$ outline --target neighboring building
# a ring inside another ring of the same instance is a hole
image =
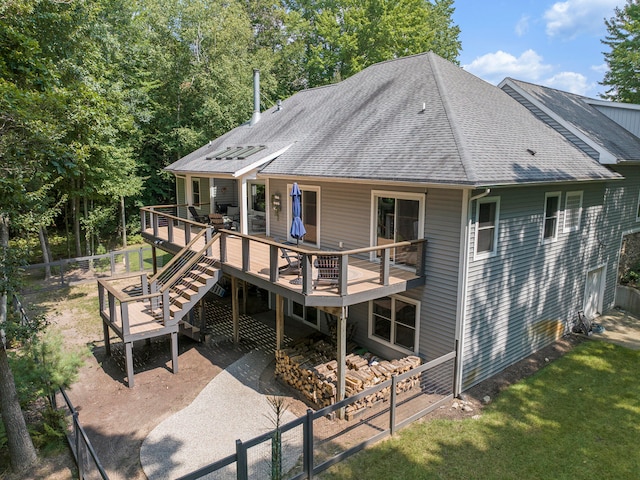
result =
[[[189,218],[184,205],[201,204],[199,213],[222,212],[241,235],[264,234],[280,241],[290,240],[292,183],[297,182],[302,191],[302,214],[307,233],[302,244],[317,257],[327,250],[342,251],[379,246],[389,254],[386,268],[413,273],[407,281],[381,281],[376,289],[364,291],[347,274],[346,263],[338,292],[287,288],[271,267],[271,278],[252,267],[246,252],[241,269],[222,258],[221,271],[271,291],[275,309],[281,296],[288,315],[326,332],[325,312],[331,312],[353,326],[357,343],[388,359],[414,353],[428,361],[455,350],[457,356],[454,392],[458,393],[495,374],[566,333],[579,309],[593,316],[613,306],[621,233],[634,229],[639,219],[640,170],[631,152],[640,152],[640,140],[596,110],[610,104],[576,98],[598,132],[604,123],[611,129],[603,137],[579,130],[582,124],[561,119],[573,112],[547,105],[524,84],[507,79],[500,90],[430,52],[377,64],[337,84],[301,91],[166,168],[177,177],[177,217]],[[381,263],[375,248],[368,252],[354,253],[348,268],[355,264],[354,257],[373,265]],[[147,228],[145,238],[165,249],[172,248],[156,229],[153,233]],[[390,243],[426,239],[426,247],[419,242],[387,249]],[[624,137],[624,147],[609,145]],[[304,275],[313,275],[310,263]]]

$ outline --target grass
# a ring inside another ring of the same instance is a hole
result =
[[[396,436],[362,452],[328,470],[322,477],[326,480],[347,479],[568,479],[636,479],[640,470],[640,386],[639,378],[640,352],[597,341],[588,341],[533,376],[505,390],[494,403],[485,408],[480,418],[461,421],[435,420],[417,423],[403,430]]]

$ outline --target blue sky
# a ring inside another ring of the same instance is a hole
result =
[[[459,58],[461,66],[466,70],[496,85],[506,76],[596,98],[605,88],[597,83],[603,79],[606,68],[603,52],[608,48],[600,42],[607,34],[604,19],[613,17],[615,7],[624,7],[626,0],[569,0],[563,1],[541,0],[455,0],[453,20],[461,29],[462,50]]]

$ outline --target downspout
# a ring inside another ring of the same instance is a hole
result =
[[[462,389],[462,377],[466,318],[468,282],[469,255],[470,251],[469,244],[469,234],[471,229],[472,217],[472,202],[490,194],[491,189],[487,188],[484,192],[469,198],[467,202],[464,202],[464,210],[461,218],[463,235],[461,239],[461,244],[460,255],[462,256],[460,264],[460,278],[462,279],[460,283],[459,293],[458,312],[457,311],[458,320],[456,328],[456,362],[455,373],[454,396],[458,397],[461,393]],[[464,196],[468,195],[466,190]],[[464,222],[466,216],[466,226]]]
[[[253,114],[250,121],[250,126],[255,125],[260,119],[261,114],[260,109],[260,71],[257,69],[253,69],[253,87],[254,107]]]

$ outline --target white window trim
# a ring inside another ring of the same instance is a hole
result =
[[[542,229],[541,236],[543,244],[553,242],[557,240],[560,227],[561,200],[562,194],[561,192],[546,192],[543,207],[543,216]],[[554,231],[552,236],[547,238],[544,237],[547,215],[546,209],[547,205],[547,200],[551,197],[557,197],[558,200],[556,214],[556,222]]]
[[[190,194],[191,204],[194,205],[200,205],[202,202],[202,194],[201,187],[200,178],[195,177],[191,177],[190,186],[191,191]],[[199,202],[195,202],[194,194],[194,190],[193,185],[196,184],[199,186],[197,188],[198,192]]]
[[[565,197],[563,226],[563,233],[569,233],[580,230],[581,227],[583,198],[583,191],[569,191],[571,192],[566,192]],[[569,196],[579,196],[580,200],[578,210],[578,220],[577,225],[573,227],[569,227],[567,224],[568,215],[567,206]]]
[[[387,341],[377,336],[373,333],[373,300],[368,302],[368,338],[376,342],[403,353],[412,355],[416,355],[419,353],[420,323],[420,317],[421,301],[399,295],[389,295],[393,302],[397,299],[410,304],[415,305],[416,309],[415,330],[415,336],[414,341],[415,349],[411,350]],[[395,309],[391,307],[391,311],[394,316],[392,320],[392,335],[395,331]]]
[[[297,319],[301,321],[306,325],[310,326],[318,330],[320,329],[320,314],[321,310],[316,307],[316,316],[315,323],[306,318],[307,316],[307,308],[303,305],[290,299],[289,302],[289,310],[291,317]],[[296,303],[302,307],[303,311],[303,316],[300,316],[294,313],[294,303]]]
[[[636,222],[640,222],[640,192],[639,192],[637,204],[636,211]]]
[[[479,259],[494,257],[497,253],[499,233],[500,209],[500,197],[496,196],[494,197],[484,197],[477,200],[475,212],[474,244],[474,259]],[[493,250],[489,251],[478,252],[479,215],[480,205],[487,203],[496,203],[496,209],[494,235]]]
[[[370,246],[376,246],[377,236],[377,198],[381,197],[408,200],[415,200],[419,202],[418,227],[419,237],[421,238],[423,234],[425,226],[425,193],[404,192],[377,190],[371,190],[371,201],[370,240]],[[377,257],[376,258],[377,251],[372,251],[370,254],[370,261],[376,261]]]
[[[321,244],[321,187],[317,186],[298,184],[301,191],[316,191],[316,199],[317,203],[316,207],[317,223],[316,227],[317,243],[311,243],[305,240],[300,242],[306,245],[319,247]],[[294,184],[287,184],[287,240],[290,242],[295,243],[296,239],[293,239],[290,235],[290,228],[292,220],[292,202],[290,193]]]

